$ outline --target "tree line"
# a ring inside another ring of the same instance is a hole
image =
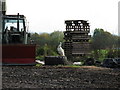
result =
[[[92,45],[91,46],[92,50],[92,54],[95,59],[98,59],[103,60],[105,58],[116,58],[120,57],[120,49],[119,51],[120,47],[119,49],[120,45],[120,36],[114,35],[109,32],[106,31],[102,29],[96,28],[98,29],[95,29],[92,37],[91,38],[91,43]]]
[[[110,58],[115,57],[119,57],[120,55],[120,49],[119,51],[120,43],[120,36],[114,35],[109,32],[104,30],[105,29],[96,28],[94,31],[93,35],[92,35],[90,40],[89,41],[91,44],[91,57],[95,58],[96,59],[103,60],[101,59],[109,57]],[[55,31],[49,34],[50,33],[43,33],[39,34],[37,33],[33,33],[31,34],[31,38],[37,46],[36,53],[36,59],[43,59],[44,56],[49,55],[57,56],[58,55],[57,51],[57,47],[59,44],[59,42],[64,42],[64,33],[61,31]]]
[[[42,33],[40,34],[36,33],[32,33],[31,36],[31,40],[33,40],[33,43],[36,44],[36,59],[39,59],[43,60],[43,57],[48,55],[57,56],[58,55],[57,51],[57,47],[59,44],[59,42],[63,42],[64,41],[63,36],[64,38],[64,35],[62,31],[55,31],[49,34],[50,33]]]

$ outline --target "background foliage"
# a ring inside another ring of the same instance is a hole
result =
[[[94,31],[93,36],[92,36],[90,41],[92,45],[91,46],[92,50],[91,51],[91,57],[101,61],[102,60],[105,58],[120,57],[120,36],[114,35],[113,35],[110,33],[102,29],[98,28],[97,27]],[[49,34],[50,33],[43,33],[39,34],[37,33],[33,33],[31,34],[31,38],[37,46],[36,53],[36,59],[44,60],[44,56],[51,55],[56,56],[58,55],[57,48],[58,44],[59,46],[59,42],[64,42],[64,33],[61,31],[55,31]]]

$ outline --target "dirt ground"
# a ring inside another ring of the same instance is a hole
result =
[[[33,66],[3,66],[2,69],[2,83],[3,89],[9,88],[28,88],[33,90],[34,89],[39,89],[41,88],[42,90],[45,89],[55,88],[56,89],[68,89],[72,88],[76,89],[89,88],[110,88],[114,89],[115,88],[120,89],[120,68],[107,68],[91,66],[72,67],[64,67],[46,66],[39,67]]]

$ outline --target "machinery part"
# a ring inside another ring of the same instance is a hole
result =
[[[45,65],[66,65],[70,63],[67,61],[67,57],[65,56],[46,56],[45,59]]]
[[[2,60],[2,64],[5,65],[31,65],[35,64],[35,50],[36,46],[32,44],[30,44],[30,39],[27,26],[26,17],[23,15],[19,15],[19,13],[16,15],[6,15],[6,0],[1,0],[3,1],[2,4],[2,32],[0,34],[2,33]]]

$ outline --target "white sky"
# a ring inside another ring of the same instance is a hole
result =
[[[45,32],[50,33],[56,30],[63,31],[65,31],[65,26],[64,21],[67,20],[88,20],[90,24],[91,32],[93,32],[95,28],[102,28],[106,31],[108,31],[112,33],[113,34],[117,34],[118,32],[118,1],[120,0],[6,0],[7,2],[7,14],[16,14],[18,13],[23,14],[26,16],[29,23],[29,28],[30,32],[39,32],[37,33]]]

